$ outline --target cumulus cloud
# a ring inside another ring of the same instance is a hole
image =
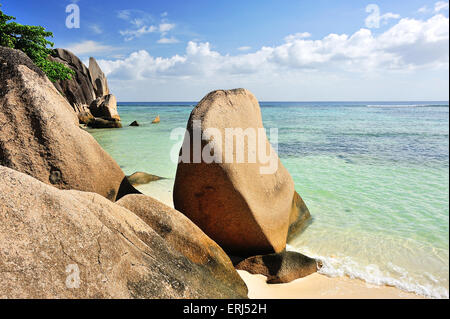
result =
[[[83,55],[97,53],[106,52],[116,49],[113,47],[108,45],[104,45],[98,42],[90,40],[86,40],[78,43],[73,43],[67,46],[67,49],[77,55]]]
[[[298,33],[287,36],[281,45],[270,47],[263,47],[255,52],[235,55],[224,55],[212,49],[210,43],[189,41],[184,54],[166,58],[153,56],[145,50],[135,52],[123,59],[98,61],[110,78],[131,79],[142,79],[160,76],[167,77],[187,77],[198,76],[211,77],[256,74],[264,74],[269,75],[308,71],[327,73],[338,72],[353,72],[357,73],[383,70],[388,71],[408,70],[427,67],[448,67],[449,59],[448,43],[449,39],[449,18],[439,14],[425,20],[404,18],[383,33],[375,35],[368,29],[363,28],[352,34],[330,34],[321,39],[313,40],[309,33]]]
[[[314,68],[329,67],[342,68],[349,70],[368,70],[377,68],[390,69],[403,69],[412,68],[429,64],[448,63],[448,18],[438,14],[426,21],[411,19],[402,19],[395,25],[385,32],[375,37],[369,29],[362,29],[349,36],[345,34],[331,34],[320,40],[307,40],[299,39],[288,41],[283,45],[275,48],[272,57],[276,62],[287,66],[299,68]]]
[[[147,78],[153,74],[159,74],[170,71],[170,68],[174,67],[178,63],[184,63],[187,58],[176,55],[170,58],[152,57],[146,50],[139,50],[141,51],[134,52],[124,59],[108,60],[98,60],[103,71],[112,78],[116,77],[122,80],[138,80]]]

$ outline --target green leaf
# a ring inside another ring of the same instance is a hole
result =
[[[45,30],[45,28],[40,26],[23,25],[10,20],[15,20],[15,17],[9,16],[3,13],[0,3],[0,46],[3,46],[20,50],[24,52],[47,76],[52,82],[70,79],[75,72],[63,64],[47,59],[51,54],[54,43],[48,40],[47,38],[53,37],[53,33]]]

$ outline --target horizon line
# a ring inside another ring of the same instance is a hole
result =
[[[275,102],[290,103],[307,103],[338,102],[343,103],[341,102],[359,103],[363,103],[371,102],[369,103],[378,102],[384,103],[391,102],[444,102],[449,103],[449,100],[260,100],[259,103],[271,103]],[[160,101],[154,100],[156,101],[117,101],[117,103],[183,103],[187,102],[192,103],[197,103],[201,100],[167,100],[163,101],[159,100]]]

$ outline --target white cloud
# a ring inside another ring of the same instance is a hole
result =
[[[435,5],[434,10],[435,12],[439,12],[444,10],[448,10],[449,8],[449,3],[444,1],[438,1],[440,2],[436,2]]]
[[[223,55],[212,49],[209,43],[189,42],[184,55],[176,55],[170,58],[153,57],[146,51],[139,51],[120,61],[103,61],[111,75],[120,74],[124,71],[130,76],[133,69],[139,77],[161,74],[169,76],[212,75],[240,74],[257,73],[269,69],[275,72],[281,73],[294,70],[314,70],[324,72],[329,72],[336,70],[347,72],[361,72],[381,70],[406,70],[427,66],[448,65],[449,18],[440,15],[436,15],[427,20],[419,20],[406,18],[402,19],[395,25],[376,37],[369,29],[363,28],[351,35],[343,34],[330,34],[319,40],[304,39],[310,34],[304,33],[287,36],[283,44],[273,47],[263,47],[254,53],[241,54],[237,55]],[[165,38],[160,43],[172,43],[177,39]],[[138,62],[142,62],[138,68],[132,64]]]
[[[287,42],[293,41],[297,39],[302,39],[311,37],[311,34],[307,32],[301,32],[303,33],[298,33],[286,36],[284,39]]]
[[[331,34],[320,40],[304,40],[300,39],[294,40],[287,39],[286,43],[273,49],[272,59],[278,63],[293,68],[308,68],[313,69],[328,68],[334,68],[357,71],[383,69],[395,70],[412,68],[431,64],[448,63],[448,19],[440,14],[425,21],[410,19],[403,19],[384,33],[376,37],[367,29],[362,29],[349,36],[345,34]]]
[[[385,24],[389,21],[387,20],[394,19],[399,19],[400,17],[400,15],[399,14],[395,14],[390,12],[387,13],[380,16],[380,21]]]
[[[237,50],[242,51],[247,51],[251,50],[251,47],[249,46],[240,46],[242,47],[238,47]]]
[[[427,6],[422,6],[424,7],[419,8],[417,12],[421,13],[425,13],[429,12],[429,10]]]
[[[129,22],[135,26],[139,28],[140,27],[145,25],[145,19],[139,18],[135,18],[129,21]]]
[[[175,24],[167,23],[161,23],[159,26],[159,31],[162,33],[166,33],[171,30],[175,27]]]
[[[99,64],[111,80],[122,89],[133,87],[128,82],[157,85],[162,90],[166,84],[170,87],[186,88],[197,85],[196,90],[203,91],[220,87],[247,86],[251,88],[259,83],[263,93],[273,86],[288,87],[295,85],[302,85],[307,88],[313,84],[307,79],[313,79],[318,83],[332,83],[340,88],[344,84],[360,87],[367,77],[378,78],[381,86],[402,74],[413,72],[445,72],[448,79],[449,51],[449,19],[443,15],[438,14],[426,20],[403,18],[383,33],[375,35],[369,29],[363,28],[350,35],[344,34],[330,34],[320,39],[311,39],[309,33],[298,33],[286,36],[283,43],[277,46],[267,46],[251,53],[244,53],[247,49],[236,55],[225,55],[213,49],[208,42],[189,42],[184,53],[168,57],[155,57],[145,50],[135,52],[124,58],[113,60],[99,60]],[[403,81],[414,87],[415,80]],[[340,80],[347,78],[346,82]]]
[[[117,17],[124,20],[129,20],[131,17],[131,10],[120,10],[119,12],[118,10]]]
[[[127,29],[129,30],[120,30],[119,33],[123,36],[124,36],[125,41],[129,41],[149,33],[153,33],[158,31],[158,27],[152,25],[150,26],[143,26],[138,29],[133,30]]]
[[[426,5],[418,9],[418,13],[426,14],[429,13],[439,13],[440,11],[444,11],[449,9],[449,3],[444,1],[439,1],[435,3],[433,8],[428,8]]]
[[[110,51],[115,50],[115,48],[111,46],[107,45],[104,45],[98,42],[90,40],[86,40],[79,43],[75,43],[71,44],[66,47],[67,49],[68,50],[72,52],[76,55],[83,55]]]
[[[144,11],[140,10],[132,9],[125,9],[127,10],[123,10],[117,11],[117,17],[121,19],[129,22],[134,24],[138,24],[142,22],[149,23],[153,22],[154,20],[153,16]]]
[[[134,52],[124,59],[110,60],[98,60],[99,63],[103,71],[112,78],[117,77],[124,80],[138,80],[147,78],[153,74],[163,73],[168,71],[178,63],[184,63],[187,58],[176,55],[170,58],[152,57],[146,50],[139,50],[141,51]]]
[[[166,38],[167,37],[164,37],[160,38],[157,42],[157,43],[164,44],[172,44],[177,43],[180,41],[174,37]]]
[[[169,37],[167,36],[170,31],[174,29],[176,25],[173,23],[169,23],[165,17],[167,16],[167,11],[160,15],[162,18],[160,24],[149,23],[154,21],[152,16],[142,11],[138,10],[120,10],[117,15],[119,18],[129,22],[132,27],[124,30],[120,30],[119,33],[123,36],[125,41],[130,41],[134,39],[138,38],[144,35],[154,33],[159,33],[160,39],[156,42],[162,44],[177,43],[178,41],[174,36]]]

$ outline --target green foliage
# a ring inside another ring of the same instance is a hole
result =
[[[48,40],[49,37],[53,37],[53,33],[45,30],[42,26],[36,26],[22,25],[18,23],[9,21],[11,20],[15,20],[15,17],[6,15],[2,12],[0,4],[0,46],[3,46],[20,50],[24,52],[47,76],[52,82],[59,80],[64,80],[71,79],[71,75],[75,72],[61,63],[49,60],[49,55],[51,55],[54,43]]]

